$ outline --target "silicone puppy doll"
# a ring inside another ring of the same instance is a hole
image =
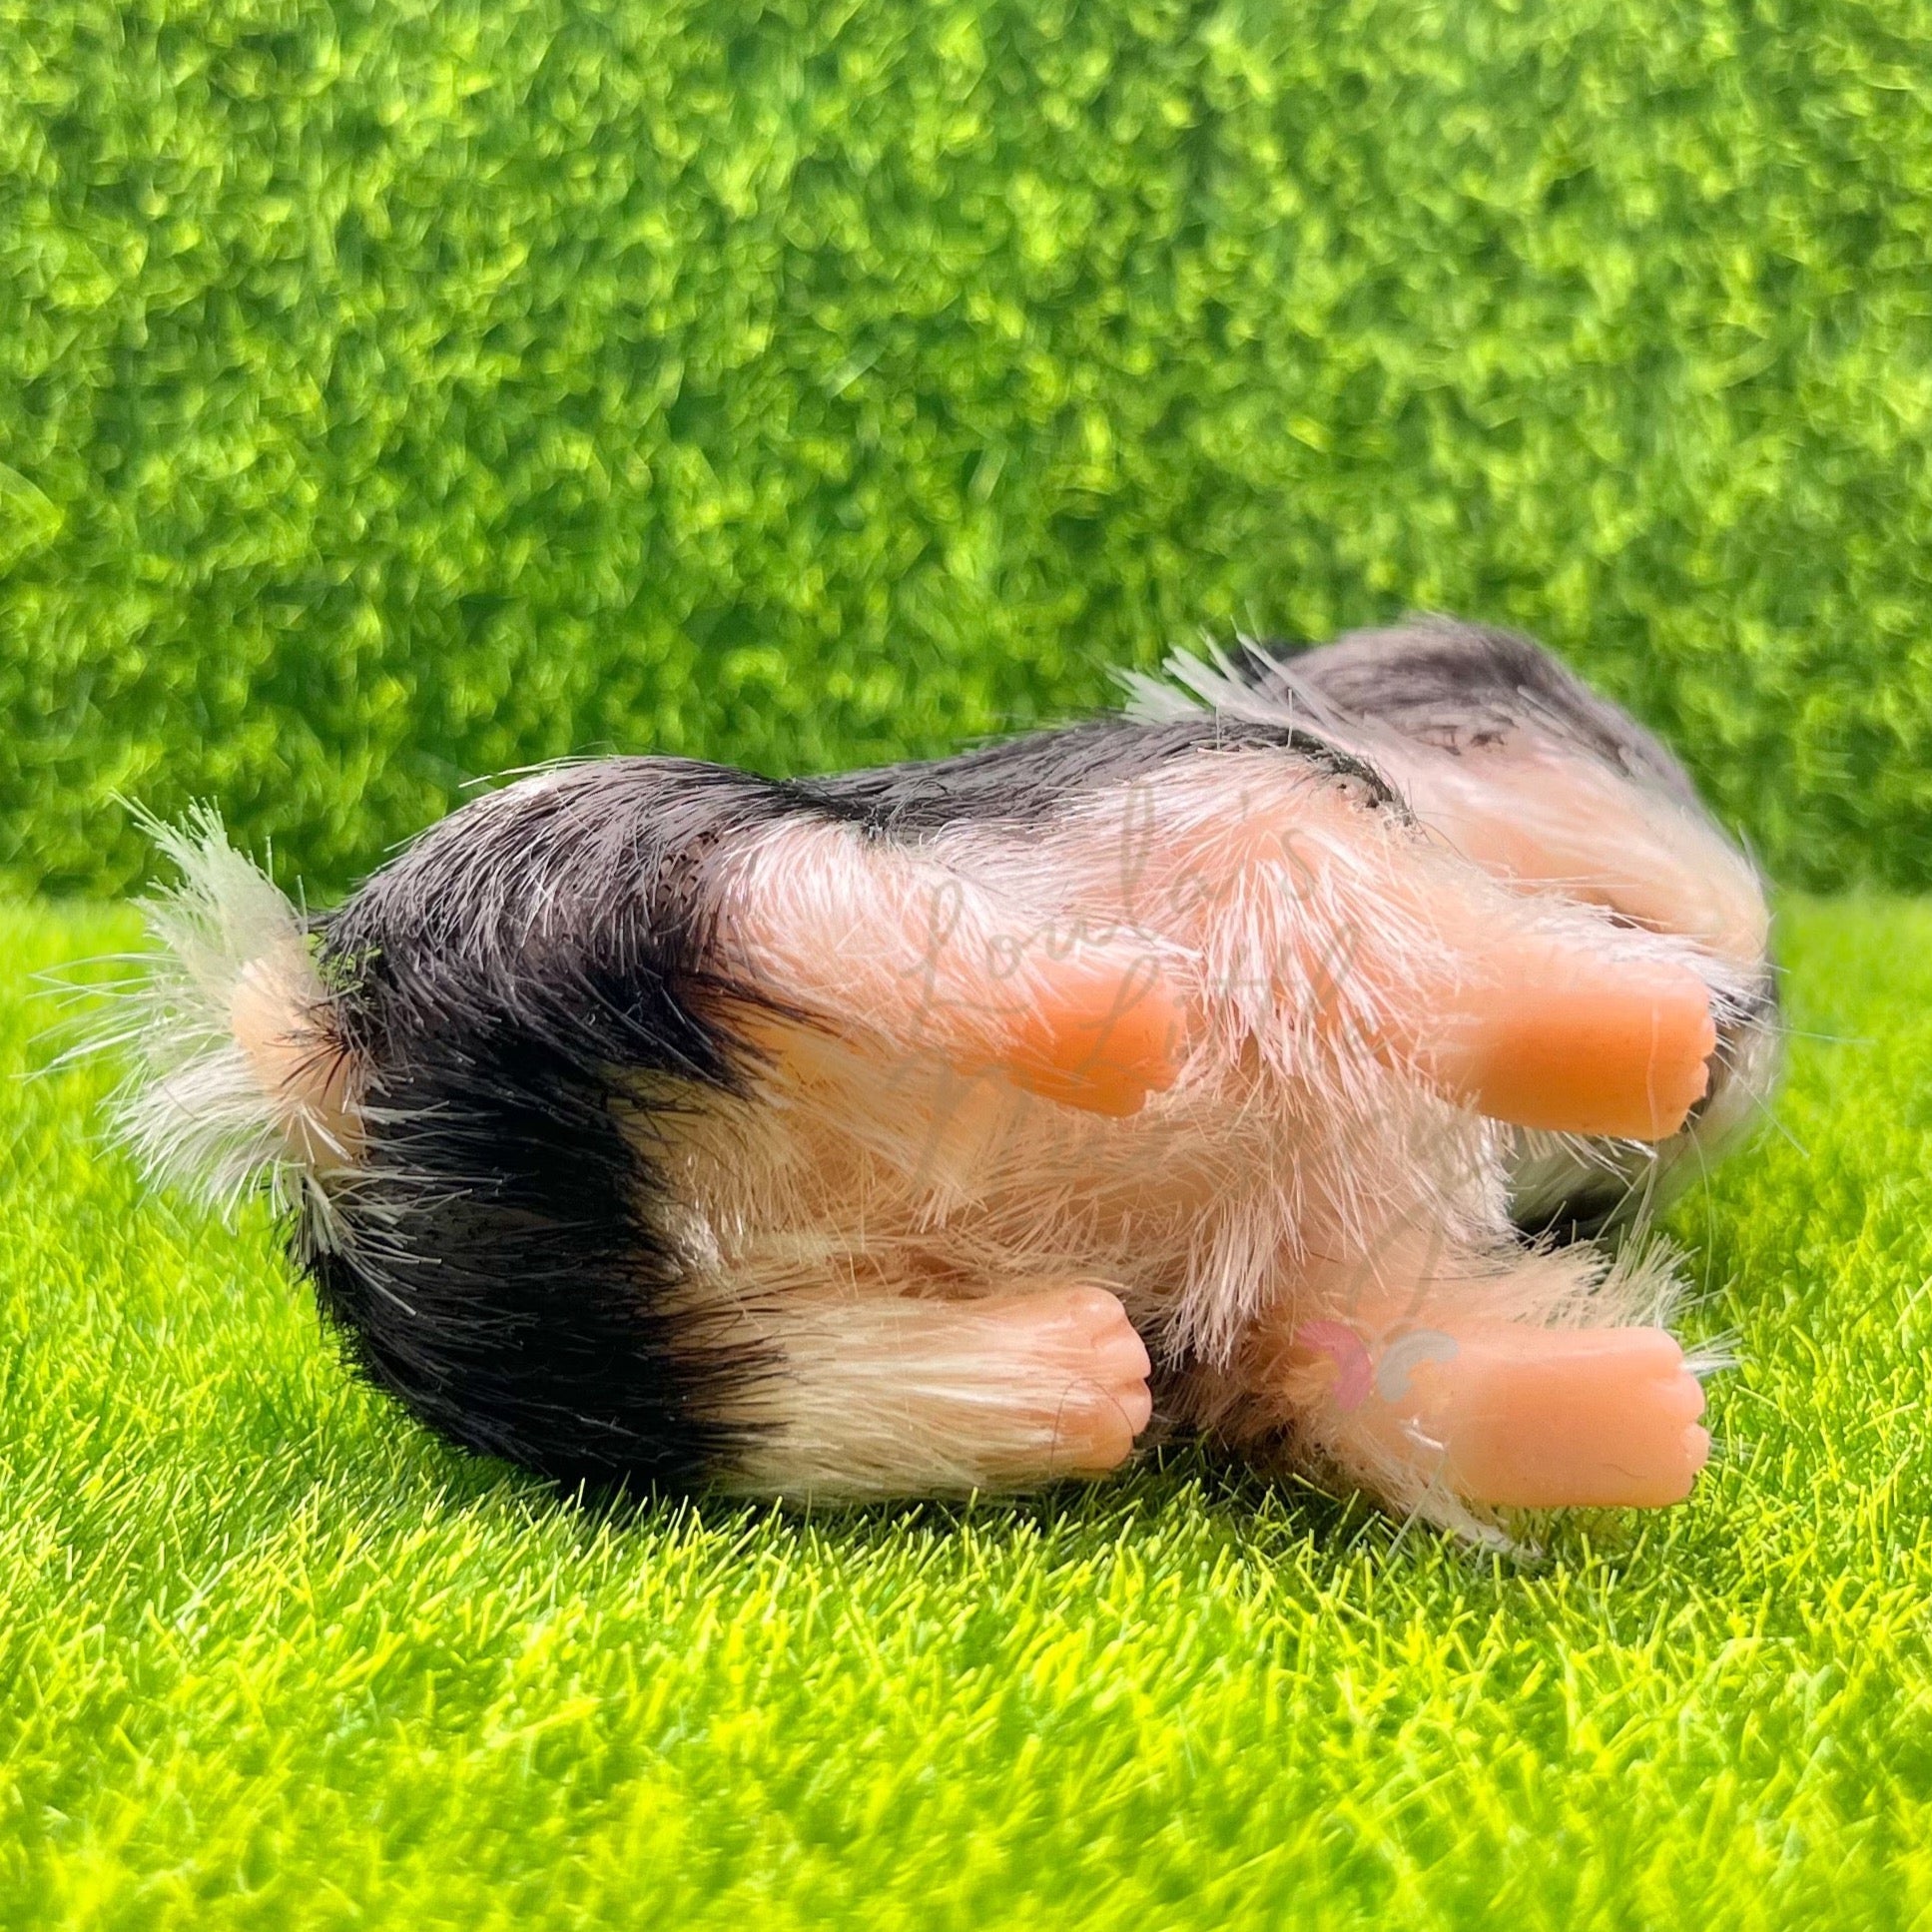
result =
[[[1659,744],[1525,639],[1434,619],[1301,652],[1259,647],[1139,683],[1130,711],[935,762],[785,782],[670,758],[624,758],[552,769],[466,804],[329,913],[307,922],[205,821],[169,841],[185,879],[152,913],[163,948],[146,995],[146,1066],[123,1111],[148,1164],[223,1201],[265,1178],[288,1213],[293,1250],[362,1371],[448,1437],[564,1482],[850,1499],[1014,1488],[1117,1470],[1155,1433],[1189,1431],[1480,1536],[1527,1508],[1666,1505],[1685,1497],[1707,1455],[1699,1379],[1667,1328],[1669,1258],[1638,1240],[1612,1254],[1584,1237],[1645,1208],[1749,1119],[1774,1077],[1778,1031],[1761,884]]]

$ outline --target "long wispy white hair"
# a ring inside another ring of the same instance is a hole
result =
[[[101,1044],[126,1054],[133,1067],[112,1101],[113,1126],[152,1182],[181,1189],[230,1217],[244,1196],[265,1187],[280,1207],[318,1209],[313,1225],[324,1232],[331,1220],[321,1175],[345,1154],[337,1127],[299,1082],[287,1081],[237,1034],[238,1002],[266,996],[296,1025],[304,1014],[324,1012],[328,999],[301,910],[256,863],[231,845],[216,807],[194,806],[175,827],[142,813],[140,821],[178,877],[150,894],[142,908],[150,944],[139,978],[119,988]]]

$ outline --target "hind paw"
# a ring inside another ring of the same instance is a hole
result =
[[[1674,1339],[1659,1328],[1591,1330],[1500,1329],[1459,1341],[1454,1358],[1417,1371],[1430,1384],[1414,1422],[1442,1448],[1444,1482],[1467,1501],[1504,1507],[1662,1507],[1685,1499],[1709,1454],[1709,1435],[1698,1423],[1705,1397]]]

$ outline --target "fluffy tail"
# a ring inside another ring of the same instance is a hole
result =
[[[144,908],[153,949],[144,980],[128,997],[111,1042],[133,1048],[138,1064],[115,1100],[115,1126],[153,1180],[183,1186],[226,1213],[248,1192],[266,1184],[282,1207],[313,1209],[312,1226],[324,1242],[331,1222],[325,1182],[353,1167],[360,1140],[351,1068],[301,913],[251,861],[230,847],[216,809],[203,805],[176,828],[150,820],[146,827],[181,874],[178,883],[153,895]]]

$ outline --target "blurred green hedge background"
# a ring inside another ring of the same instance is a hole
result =
[[[485,774],[570,752],[666,748],[784,771],[945,748],[1104,700],[1110,669],[1234,627],[1312,637],[1420,605],[1536,630],[1668,734],[1781,878],[1932,883],[1932,6],[1755,0],[0,0],[0,873],[21,888],[117,890],[147,864],[117,794],[169,811],[205,795],[315,893],[333,892]]]

